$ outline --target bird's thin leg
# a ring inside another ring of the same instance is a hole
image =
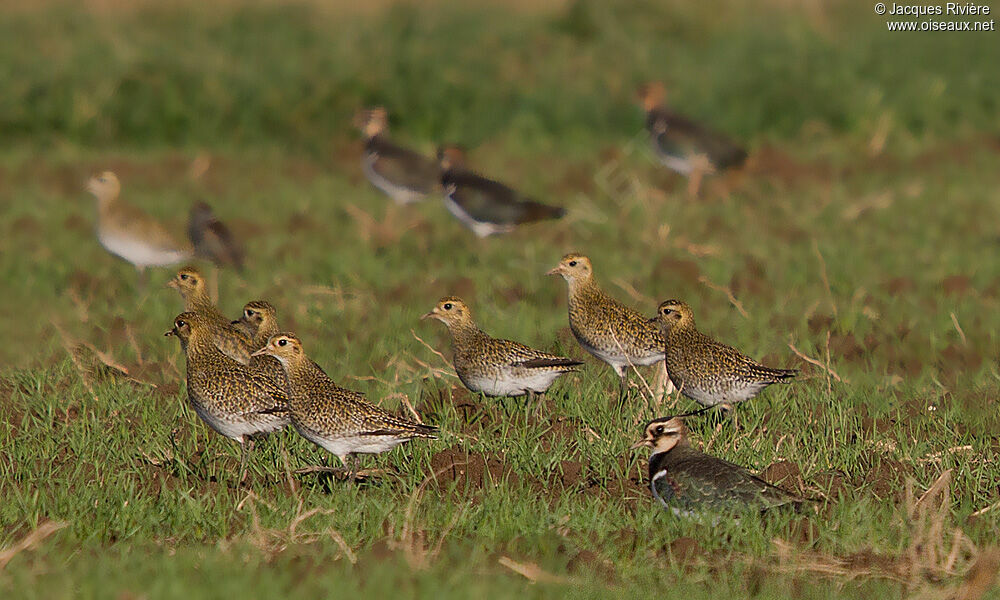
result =
[[[704,155],[699,155],[692,158],[693,167],[689,176],[687,193],[689,197],[693,199],[698,197],[704,176],[709,170],[711,166],[708,157]]]
[[[704,173],[704,170],[700,167],[695,167],[692,171],[689,177],[687,191],[689,198],[693,199],[698,197]]]
[[[533,403],[532,415],[537,419],[541,419],[543,411],[544,392],[529,391],[529,401]]]
[[[245,435],[240,442],[240,474],[238,482],[239,484],[243,484],[247,477],[247,452],[248,454],[247,445],[251,442]]]
[[[357,483],[358,474],[357,469],[357,458],[351,455],[347,455],[344,460],[344,464],[348,471],[349,480],[353,483]]]
[[[731,420],[734,430],[738,431],[739,427],[737,411],[734,410],[734,405],[725,403],[720,406],[725,411],[725,415]]]
[[[146,272],[144,267],[137,267],[137,292],[140,296],[144,293],[146,289],[147,279]]]
[[[620,368],[618,373],[620,378],[619,395],[619,408],[623,407],[626,399],[627,391],[628,367],[625,366]]]

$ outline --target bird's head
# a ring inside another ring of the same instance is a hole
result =
[[[354,125],[359,129],[366,138],[371,138],[381,134],[388,129],[388,114],[385,108],[380,106],[360,110],[356,113],[353,120]]]
[[[264,323],[276,320],[276,309],[268,302],[261,300],[256,300],[247,303],[244,307],[242,316],[240,321],[251,326],[255,329],[259,328]]]
[[[630,449],[636,449],[649,446],[654,454],[668,452],[679,444],[687,443],[687,429],[682,419],[678,417],[662,417],[651,421],[646,425],[643,438],[632,445]]]
[[[556,267],[547,272],[548,275],[561,275],[566,281],[585,281],[590,279],[593,275],[592,265],[589,258],[579,253],[571,253],[564,256]]]
[[[203,294],[207,294],[207,285],[204,277],[198,269],[192,266],[186,266],[179,270],[175,276],[167,283],[167,286],[176,289],[184,299]]]
[[[438,162],[442,171],[448,171],[449,169],[460,168],[464,166],[466,162],[466,151],[462,146],[455,144],[447,144],[439,147],[437,153]]]
[[[90,178],[86,186],[86,190],[100,200],[107,200],[115,198],[120,194],[121,186],[118,178],[112,171],[106,171]]]
[[[190,221],[193,223],[206,224],[210,222],[214,219],[214,215],[210,206],[206,202],[200,201],[192,205],[189,216]]]
[[[251,354],[251,356],[272,356],[286,366],[294,364],[305,357],[304,351],[300,340],[295,334],[286,332],[271,336],[265,346]]]
[[[459,298],[453,296],[449,296],[441,299],[430,312],[422,315],[421,319],[434,318],[444,323],[450,327],[457,324],[471,322],[472,318],[471,312],[465,302]]]
[[[193,312],[184,312],[175,317],[172,327],[165,332],[163,336],[176,336],[184,346],[190,340],[191,336],[205,325],[205,318],[200,314]]]
[[[694,319],[693,312],[689,305],[679,300],[672,299],[662,302],[657,309],[657,315],[649,322],[659,325],[660,329],[665,333],[673,328],[694,325]]]
[[[648,82],[637,89],[637,98],[639,103],[643,108],[647,112],[663,105],[667,94],[666,88],[662,82]]]

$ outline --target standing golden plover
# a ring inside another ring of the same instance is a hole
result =
[[[245,365],[250,364],[250,352],[253,350],[250,337],[244,334],[223,315],[209,297],[206,280],[199,270],[191,266],[186,266],[179,270],[175,276],[168,282],[166,286],[176,289],[184,301],[185,312],[195,312],[206,317],[211,327],[212,338],[218,349],[230,358]]]
[[[246,472],[246,446],[251,437],[279,430],[289,423],[288,399],[284,390],[251,368],[231,360],[217,349],[213,341],[213,324],[207,316],[193,312],[185,312],[176,317],[172,328],[164,334],[177,336],[186,355],[186,377],[188,398],[197,415],[216,432],[239,443],[241,447],[241,482]]]
[[[659,304],[657,316],[649,322],[660,327],[665,339],[665,359],[668,372],[673,384],[682,394],[704,406],[721,405],[728,408],[733,404],[753,398],[767,386],[793,378],[799,371],[792,369],[777,369],[763,366],[733,348],[718,342],[697,330],[691,308],[686,303],[676,300],[669,300]]]
[[[524,197],[511,188],[499,182],[486,178],[464,168],[464,152],[456,146],[445,146],[440,149],[438,155],[441,168],[441,181],[448,210],[479,237],[512,232],[518,225],[549,219],[560,219],[567,212],[563,208],[546,205]]]
[[[446,297],[440,300],[432,311],[421,317],[438,319],[447,326],[451,337],[454,353],[454,367],[460,379],[471,391],[489,396],[516,396],[544,394],[557,378],[566,373],[575,371],[582,362],[536,350],[516,342],[491,337],[478,328],[468,307],[460,298]]]
[[[268,301],[256,300],[245,304],[241,318],[232,322],[232,326],[250,339],[249,348],[253,352],[264,347],[270,337],[280,332],[275,309]],[[282,366],[276,358],[265,355],[251,356],[249,365],[262,375],[268,377],[274,383],[285,389],[287,385],[287,379]]]
[[[641,315],[608,296],[595,281],[591,261],[584,255],[572,253],[563,257],[558,266],[549,271],[548,275],[560,275],[566,280],[568,287],[568,302],[569,324],[574,335],[583,348],[613,368],[620,378],[620,401],[625,400],[628,371],[629,367],[653,365],[664,360],[664,339],[657,326]]]
[[[268,301],[256,300],[245,304],[240,318],[230,323],[234,326],[251,340],[251,347],[255,350],[262,348],[270,337],[280,332],[276,315],[276,309]]]
[[[175,240],[163,225],[146,213],[120,199],[121,185],[114,173],[107,171],[89,179],[86,189],[97,199],[98,213],[97,235],[102,246],[111,253],[133,264],[144,281],[144,268],[152,266],[169,266],[189,259],[192,254],[191,249]]]
[[[281,362],[287,376],[291,422],[302,436],[338,457],[354,478],[356,474],[347,461],[353,454],[378,454],[392,449],[398,445],[416,438],[435,439],[436,428],[400,418],[368,402],[362,394],[339,387],[318,365],[307,357],[299,339],[292,333],[282,333],[271,337],[266,346],[253,354],[273,356]]]
[[[640,87],[638,94],[640,103],[646,113],[646,127],[651,137],[654,151],[665,166],[691,179],[689,192],[696,196],[704,174],[741,166],[746,161],[747,152],[721,133],[717,133],[665,108],[666,90],[662,83],[654,82]]]
[[[244,265],[244,253],[242,248],[226,225],[215,216],[210,206],[203,202],[198,202],[192,206],[189,216],[188,225],[188,237],[194,247],[196,256],[210,261],[219,267],[230,266],[242,272]]]
[[[439,188],[439,169],[437,163],[432,159],[392,143],[385,134],[388,127],[388,118],[386,110],[380,106],[370,109],[361,111],[355,116],[354,123],[360,129],[366,140],[362,164],[366,176],[371,183],[399,204],[406,204],[422,200]]]
[[[632,450],[648,446],[653,452],[649,460],[649,485],[653,494],[662,505],[678,516],[691,517],[704,513],[735,514],[766,510],[785,506],[796,508],[806,501],[802,498],[769,484],[742,467],[719,458],[708,455],[691,446],[683,420],[676,417],[665,417],[651,421],[646,425],[643,438],[631,446]]]

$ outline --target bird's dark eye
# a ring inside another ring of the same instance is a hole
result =
[[[186,322],[182,320],[178,320],[176,323],[176,325],[178,328],[182,328],[186,326],[187,324]]]
[[[658,435],[662,434],[663,432],[663,426],[659,426],[655,429],[655,433]]]
[[[254,313],[254,311],[247,309],[245,312],[245,313],[247,317],[252,317]]]
[[[445,303],[443,307],[446,310],[451,310],[453,307],[452,303]]]
[[[190,277],[186,274],[181,274],[180,277],[182,280],[186,280]]]
[[[281,346],[286,346],[288,342],[286,339],[282,339],[278,341],[278,345]]]
[[[570,267],[573,267],[577,266],[578,262],[574,260],[575,261],[571,261],[568,263]]]
[[[101,183],[105,183],[107,182],[106,178],[102,177],[101,177],[97,180]]]
[[[664,308],[662,311],[662,312],[664,315],[668,315],[674,312],[673,310],[668,308]]]

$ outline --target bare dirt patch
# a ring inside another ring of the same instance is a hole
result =
[[[431,459],[431,467],[435,477],[435,487],[445,489],[454,484],[456,490],[472,493],[495,488],[505,481],[513,485],[517,485],[521,477],[507,465],[501,455],[476,453],[460,446],[453,446],[434,455]]]
[[[761,478],[771,484],[788,490],[793,490],[797,493],[801,493],[804,488],[804,481],[799,466],[793,462],[788,460],[783,460],[771,464],[760,473]]]

